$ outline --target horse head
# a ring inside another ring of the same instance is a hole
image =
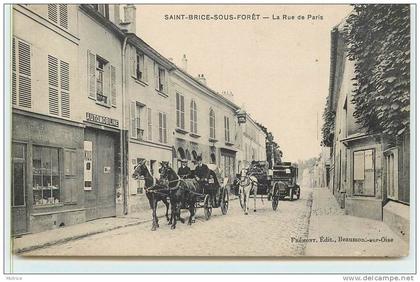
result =
[[[146,166],[146,160],[141,160],[136,166],[132,175],[132,176],[134,179],[138,179],[141,176],[146,176],[148,172],[148,170]]]

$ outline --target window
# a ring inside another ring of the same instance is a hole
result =
[[[398,150],[396,149],[392,149],[385,154],[386,170],[386,182],[387,194],[388,198],[395,200],[398,200]]]
[[[60,203],[60,179],[59,156],[59,150],[55,148],[35,146],[33,148],[33,202],[34,206]]]
[[[162,93],[167,93],[167,81],[166,70],[158,65],[156,63],[155,66],[155,89]]]
[[[92,53],[88,49],[88,56],[87,60],[88,64],[88,93],[89,97],[97,101],[100,105],[111,106],[116,107],[116,98],[117,94],[116,81],[116,70],[115,66],[111,65],[108,61]]]
[[[368,149],[370,150],[356,151],[353,154],[353,187],[355,195],[368,196],[375,196],[375,175],[374,171],[375,167],[375,153],[374,149]]]
[[[136,139],[139,140],[143,140],[144,138],[144,130],[141,123],[141,118],[143,111],[144,105],[135,102],[131,102],[130,108],[131,124],[131,137]]]
[[[49,89],[48,87],[49,101],[49,114],[70,118],[70,85],[69,64],[66,62],[60,60],[52,55],[48,55],[48,81]]]
[[[213,109],[210,109],[209,117],[210,125],[210,138],[216,138],[215,121],[215,114]]]
[[[159,113],[159,142],[163,143],[167,143],[167,128],[166,113]]]
[[[143,81],[147,81],[147,69],[145,63],[145,59],[144,54],[140,53],[141,52],[136,52],[135,61],[135,75],[136,79]]]
[[[96,10],[103,16],[108,19],[109,19],[109,5],[107,4],[93,4],[93,6],[95,9]]]
[[[225,136],[225,140],[226,142],[230,142],[230,122],[229,117],[226,117],[225,115],[224,120]]]
[[[17,206],[25,206],[26,204],[25,194],[26,180],[26,148],[24,144],[13,143],[12,146],[12,196],[11,194],[12,202],[12,206],[16,207]]]
[[[75,176],[76,174],[76,151],[74,150],[65,149],[64,152],[64,172],[66,176]]]
[[[192,99],[190,106],[190,128],[191,132],[197,134],[197,106],[195,101],[193,100]]]
[[[66,29],[68,28],[68,8],[66,4],[48,4],[48,19],[58,25]]]
[[[153,131],[152,122],[152,112],[151,108],[147,108],[147,126],[148,136],[148,140],[151,141],[152,139],[152,129]]]
[[[178,128],[185,129],[185,117],[184,96],[178,93],[176,93],[176,117],[177,123],[176,123]]]
[[[12,42],[12,103],[13,105],[27,108],[31,108],[32,101],[31,96],[31,89],[32,91],[31,82],[31,45],[17,38],[13,37]]]
[[[222,163],[221,165],[223,169],[224,177],[234,177],[235,173],[235,157],[233,156],[223,154],[222,157]]]

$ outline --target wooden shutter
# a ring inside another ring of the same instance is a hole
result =
[[[31,99],[31,46],[25,42],[18,40],[18,70],[19,74],[18,81],[18,85],[19,106],[30,108],[32,100]]]
[[[144,54],[143,56],[143,75],[144,79],[142,79],[146,82],[148,82],[148,59]]]
[[[163,124],[162,117],[162,113],[159,113],[159,142],[161,142],[162,144],[163,140],[163,127],[162,129]]]
[[[158,66],[155,62],[154,67],[154,71],[155,85],[155,89],[158,90],[159,90],[159,71]]]
[[[167,130],[166,117],[166,113],[164,113],[162,114],[163,124],[163,142],[166,143],[167,143]]]
[[[110,100],[111,100],[110,90],[111,86],[111,66],[108,62],[104,67],[104,74],[103,91],[104,91],[103,95],[107,97],[107,104],[111,104]]]
[[[59,4],[59,25],[64,28],[67,29],[68,27],[68,9],[66,4]]]
[[[184,129],[185,129],[185,110],[184,97],[182,94],[180,97],[181,114],[181,128]]]
[[[115,66],[111,65],[111,105],[115,107],[116,107],[117,103],[117,99],[116,84],[116,70]]]
[[[148,124],[148,140],[152,140],[152,110],[149,108],[147,108],[147,112],[148,118],[147,116]]]
[[[88,96],[91,98],[96,99],[96,81],[95,77],[96,67],[96,55],[92,53],[88,49],[87,54],[87,66],[88,86]]]
[[[130,60],[129,64],[130,68],[130,72],[132,76],[136,77],[136,58],[135,53],[136,55],[136,50],[133,46],[129,51],[129,60]]]
[[[167,94],[169,94],[168,81],[169,80],[168,75],[168,73],[165,69],[164,72],[164,92]]]
[[[69,94],[70,88],[70,87],[69,64],[67,62],[61,61],[60,62],[60,77],[61,99],[61,116],[68,118],[70,118],[70,92]]]
[[[49,100],[49,113],[55,115],[59,115],[59,92],[58,85],[59,81],[58,74],[59,69],[58,68],[58,59],[53,56],[49,55],[48,56],[48,68]]]
[[[48,4],[48,19],[56,23],[58,22],[58,17],[57,4]]]
[[[134,102],[130,102],[130,115],[131,133],[131,137],[133,138],[137,138],[136,125],[135,113],[136,109],[136,103]]]
[[[12,104],[15,105],[17,104],[17,86],[16,61],[16,40],[13,36],[12,41]]]

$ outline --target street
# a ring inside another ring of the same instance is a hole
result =
[[[291,238],[303,238],[307,237],[310,210],[312,201],[312,189],[302,189],[301,199],[293,201],[280,201],[277,211],[272,210],[271,203],[265,199],[263,203],[258,197],[257,204],[257,212],[250,211],[250,215],[244,215],[237,200],[230,201],[228,215],[223,216],[220,209],[214,209],[210,220],[205,221],[202,209],[198,209],[196,221],[191,227],[186,224],[178,223],[176,230],[171,230],[165,219],[160,218],[160,228],[155,232],[150,231],[151,223],[147,222],[139,225],[123,228],[87,237],[62,244],[36,250],[23,254],[27,256],[166,256],[296,256],[303,255],[305,244],[298,242],[291,242]]]

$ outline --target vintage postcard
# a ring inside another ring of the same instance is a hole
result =
[[[265,257],[406,257],[414,239],[410,233],[414,196],[410,194],[411,140],[410,112],[412,40],[413,6],[399,4],[269,5],[223,4],[177,5],[102,4],[16,4],[10,5],[10,34],[6,56],[10,67],[5,79],[10,82],[5,103],[10,116],[10,133],[5,137],[11,155],[6,205],[10,210],[9,234],[14,257],[171,257],[257,258]]]

